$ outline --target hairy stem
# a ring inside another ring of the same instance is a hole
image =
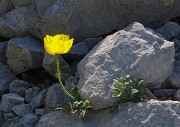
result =
[[[59,58],[57,54],[56,56],[56,60],[57,70],[59,83],[64,93],[69,97],[74,100],[76,100],[65,88],[61,80],[61,77],[59,63]]]

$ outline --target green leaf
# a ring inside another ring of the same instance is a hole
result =
[[[120,98],[121,102],[127,102],[131,101],[135,102],[144,100],[146,96],[147,92],[146,94],[146,88],[141,84],[143,84],[143,80],[141,79],[137,79],[133,78],[132,79],[130,75],[124,75],[119,78],[120,79],[115,80],[117,84],[117,88],[116,86],[114,90],[113,91],[113,95],[111,96],[118,98],[116,97]]]
[[[138,93],[138,90],[136,89],[132,89],[132,94],[134,94]]]
[[[119,107],[119,103],[115,102],[114,102],[111,107],[109,111],[111,113],[116,113],[118,111]]]

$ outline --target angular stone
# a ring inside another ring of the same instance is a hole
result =
[[[180,31],[180,27],[177,23],[173,22],[169,22],[167,23],[161,27],[159,29],[155,30],[155,32],[160,33],[165,39],[170,40],[174,38],[178,35]]]
[[[15,80],[11,82],[10,86],[9,90],[10,88],[10,93],[14,93],[20,96],[25,96],[25,92],[28,88],[32,87],[32,84],[29,83],[21,80]]]
[[[28,37],[16,38],[14,38],[9,40],[6,52],[7,60],[7,64],[14,73],[18,74],[30,70],[28,69],[33,69],[41,67],[44,55],[44,51],[43,44],[38,40],[30,36],[26,36]],[[15,49],[17,50],[14,50]]]
[[[175,54],[175,58],[176,60],[180,60],[180,51],[176,53]]]
[[[78,79],[77,78],[65,73],[61,73],[61,77],[63,82],[64,82],[64,85],[69,86],[73,85],[71,84],[77,85],[78,83]]]
[[[13,7],[11,3],[9,2],[11,1],[4,0],[0,0],[0,15],[2,15],[14,9],[13,8]]]
[[[179,33],[176,37],[179,41],[180,39],[180,31]]]
[[[1,16],[0,23],[0,36],[9,37],[9,38],[18,37],[25,36],[29,34],[28,29],[24,21],[24,16],[28,8],[19,8],[15,9]]]
[[[155,96],[153,94],[150,90],[146,88],[147,92],[147,98],[148,100],[153,99],[157,100],[159,99]]]
[[[79,79],[79,72],[77,71],[76,70],[75,77]]]
[[[7,42],[0,42],[0,62],[4,64],[6,63],[6,54],[5,56],[7,46]]]
[[[24,102],[24,98],[21,97],[15,94],[11,93],[7,94],[4,94],[2,97],[2,99],[0,105],[1,110],[5,112],[11,112],[11,108],[16,105],[22,104]]]
[[[35,114],[39,116],[41,116],[45,114],[45,109],[35,109]]]
[[[14,111],[18,116],[22,117],[28,114],[32,114],[33,112],[30,105],[28,104],[23,104],[25,103],[18,105],[12,107],[12,111]]]
[[[155,33],[150,29],[145,29],[144,26],[139,23],[133,23],[124,29],[117,32],[107,37],[103,40],[84,57],[82,61],[78,64],[79,78],[80,78],[78,86],[80,94],[83,99],[88,99],[91,104],[93,109],[97,110],[103,108],[109,107],[115,100],[112,96],[112,91],[114,88],[114,84],[115,84],[114,80],[120,77],[124,74],[128,74],[135,78],[139,78],[144,80],[144,86],[148,88],[154,89],[160,88],[162,82],[163,82],[171,75],[173,71],[174,55],[175,52],[173,43],[165,40],[160,35]]]
[[[8,67],[0,62],[0,99],[2,95],[8,91],[9,87],[9,85],[16,77],[9,69]]]
[[[180,52],[180,40],[176,39],[171,40],[174,42],[175,50],[175,52]]]
[[[174,100],[179,101],[180,101],[180,89],[175,93]]]
[[[45,70],[49,72],[49,74],[53,77],[55,77],[56,72],[57,74],[56,60],[56,56],[48,55],[50,54],[45,53],[44,60],[43,58],[43,63],[42,65]],[[61,73],[71,73],[72,70],[71,69],[67,62],[59,55],[59,60]]]
[[[169,77],[169,81],[170,81],[172,86],[174,87],[172,88],[180,89],[180,77],[179,79],[180,75],[180,61],[176,60],[174,64],[174,71],[170,78]]]
[[[30,0],[7,0],[9,1],[5,0],[0,0],[0,13],[1,11],[0,15],[7,13],[5,12],[10,12],[11,11],[15,8],[20,8],[26,6],[27,6],[33,2]]]
[[[72,46],[72,47],[68,53],[64,55],[66,59],[67,58],[70,60],[82,59],[96,44],[102,40],[102,38],[100,37],[98,38],[92,38],[84,40]]]
[[[70,100],[68,96],[67,98],[67,95],[63,93],[65,92],[62,91],[60,84],[59,86],[59,83],[55,83],[57,84],[53,84],[48,90],[46,94],[46,109],[48,108],[52,108],[53,110],[58,106],[56,105],[64,103],[65,99],[66,101]],[[69,92],[68,87],[70,86],[66,86],[66,87]]]
[[[3,123],[5,122],[4,115],[3,111],[1,109],[0,112],[0,123]],[[2,124],[0,124],[0,125],[1,125]]]
[[[104,39],[101,37],[97,37],[99,38],[92,38],[86,39],[80,42],[86,44],[88,48],[89,51],[93,48],[102,40]]]
[[[167,80],[162,83],[161,85],[161,89],[172,89],[172,86],[168,78]]]
[[[89,52],[88,47],[87,45],[81,42],[80,42],[76,44],[72,46],[72,47],[68,53],[67,52],[66,57],[68,57],[68,59],[70,59],[74,60],[83,58],[88,52]]]
[[[35,127],[38,122],[39,118],[40,117],[34,114],[28,114],[26,115],[19,120],[19,124],[23,126],[21,127]]]
[[[180,102],[174,101],[162,101],[150,100],[146,102],[135,103],[131,103],[121,104],[120,107],[120,111],[114,114],[110,114],[108,109],[103,110],[94,112],[89,112],[88,119],[86,122],[83,121],[76,115],[69,114],[65,112],[59,111],[52,112],[44,115],[41,117],[36,127],[65,127],[63,126],[70,127],[122,127],[120,126],[127,127],[159,127],[163,126],[170,127],[179,127],[180,123]]]
[[[25,91],[25,102],[28,103],[32,100],[32,98],[36,97],[38,94],[40,90],[40,88],[38,87],[31,87],[33,88],[29,88],[29,89]]]
[[[166,97],[173,97],[175,94],[177,90],[175,89],[157,89],[159,90],[154,90],[153,93],[157,98]]]
[[[12,119],[17,117],[17,116],[14,112],[10,112],[8,113],[4,113],[5,122],[6,121],[8,121]]]
[[[43,102],[45,98],[47,90],[45,89],[43,90],[36,96],[30,101],[30,105],[33,110],[37,108],[40,108],[43,104]]]
[[[171,100],[173,100],[173,96],[168,96],[170,97],[162,97],[158,100],[164,101]]]
[[[20,117],[16,117],[14,118],[13,118],[3,123],[1,123],[1,127],[14,127],[15,124],[19,121]]]

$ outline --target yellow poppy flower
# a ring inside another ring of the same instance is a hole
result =
[[[44,39],[44,47],[46,52],[51,55],[63,54],[68,52],[72,46],[74,40],[73,38],[71,39],[70,40],[69,35],[67,35],[59,34],[54,36],[46,35],[46,37]]]

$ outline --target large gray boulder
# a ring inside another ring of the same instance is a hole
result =
[[[112,90],[114,86],[114,79],[119,78],[123,73],[128,74],[135,78],[140,78],[144,80],[144,86],[149,88],[154,89],[160,88],[160,84],[164,81],[171,75],[173,71],[174,55],[175,51],[173,42],[166,41],[163,37],[153,32],[153,30],[144,28],[144,26],[139,23],[133,23],[124,29],[113,34],[107,37],[103,40],[94,48],[90,51],[78,65],[79,76],[80,80],[78,85],[79,91],[83,99],[88,99],[91,104],[93,109],[97,110],[103,108],[109,107],[115,100],[112,97]]]
[[[120,0],[112,1],[114,0],[91,0],[87,1],[77,0],[34,0],[37,7],[38,12],[34,12],[37,17],[34,21],[30,22],[30,24],[35,24],[29,26],[29,20],[25,20],[28,27],[32,34],[39,33],[35,35],[42,39],[46,34],[51,34],[53,35],[59,33],[63,33],[70,34],[73,38],[74,36],[76,41],[81,40],[92,37],[97,37],[100,35],[106,34],[116,29],[123,28],[130,23],[137,21],[147,26],[154,27],[161,25],[172,18],[180,16],[180,12],[179,8],[180,2],[179,0],[148,0],[141,1],[143,0],[130,1]],[[41,20],[36,20],[39,16]],[[30,16],[26,15],[27,19]],[[31,13],[27,13],[31,15]],[[39,21],[38,23],[35,21]]]
[[[110,115],[109,110],[103,110],[89,113],[87,121],[83,121],[75,115],[64,113],[66,112],[59,111],[53,112],[45,115],[41,117],[39,122],[36,127],[89,127],[122,127],[120,126],[127,127],[165,127],[163,126],[170,127],[179,127],[180,123],[180,102],[172,101],[160,101],[150,100],[150,101],[138,103],[129,103],[120,105],[120,111],[115,114],[111,114]]]
[[[180,16],[180,8],[179,10],[180,0],[140,0],[132,1],[118,0],[114,1],[110,0],[91,0],[87,1],[77,0],[33,0],[35,1],[27,0],[2,0],[0,3],[0,14],[2,17],[0,20],[0,36],[13,37],[22,36],[28,34],[28,30],[32,35],[42,39],[46,34],[52,34],[63,33],[70,34],[73,38],[74,36],[76,41],[83,40],[86,38],[97,37],[108,33],[116,29],[122,28],[132,22],[137,21],[142,23],[147,26],[154,27],[160,26],[167,21],[173,18]]]
[[[30,69],[40,68],[42,65],[43,60],[44,56],[44,48],[42,43],[38,40],[30,36],[26,36],[28,37],[16,38],[14,38],[9,40],[6,52],[7,60],[7,64],[12,71],[17,74],[27,71]]]

